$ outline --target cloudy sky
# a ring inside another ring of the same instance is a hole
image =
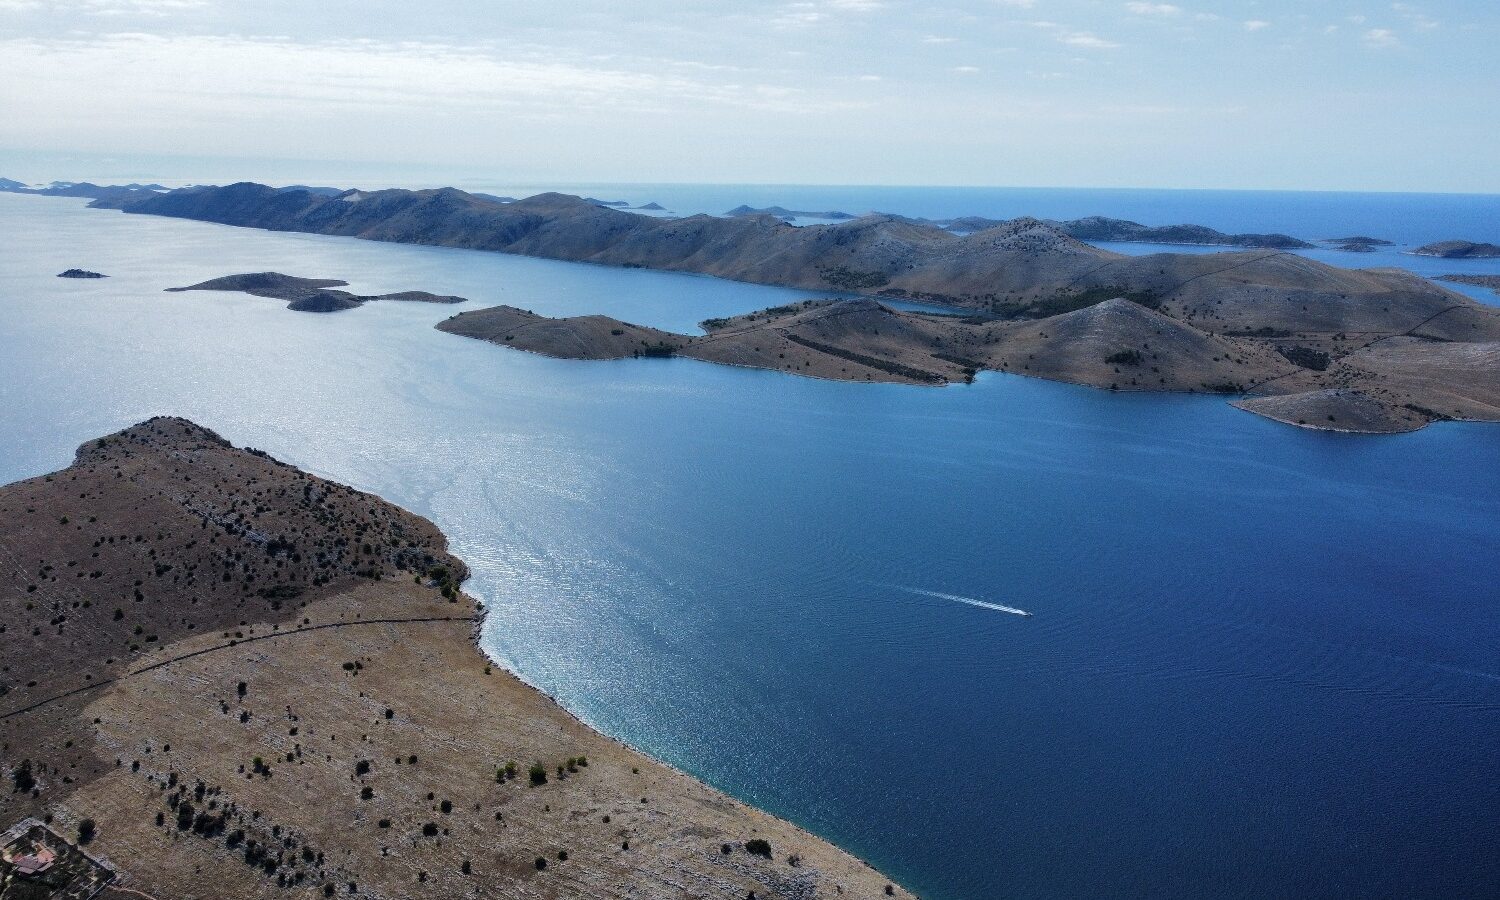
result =
[[[1500,192],[1500,130],[1493,106],[1500,93],[1500,3],[1493,0],[1179,0],[742,0],[733,4],[700,0],[405,0],[0,0],[0,170],[14,177],[82,177],[41,168],[119,159],[170,173],[173,156],[194,157],[185,178],[253,176],[271,161],[305,161],[304,171],[335,180],[339,171],[420,171],[526,180],[1210,187],[1471,191]]]

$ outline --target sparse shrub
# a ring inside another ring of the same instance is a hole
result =
[[[533,764],[529,770],[529,781],[532,786],[539,786],[546,783],[548,779],[546,769],[539,762]]]
[[[759,838],[747,840],[744,846],[747,853],[764,857],[769,860],[772,855],[771,846],[767,840]]]
[[[78,823],[78,843],[81,845],[90,843],[95,837],[97,828],[95,820],[91,818],[85,818]]]

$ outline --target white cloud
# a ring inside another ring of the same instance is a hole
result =
[[[1020,9],[1029,9],[1034,8],[1036,4],[1036,0],[994,0],[998,5]]]
[[[788,4],[771,20],[772,24],[783,27],[803,27],[831,20],[837,15],[849,13],[856,14],[867,14],[885,7],[885,0],[815,0],[800,0]]]
[[[44,9],[61,13],[80,13],[103,16],[141,15],[146,16],[165,16],[176,12],[208,6],[208,0],[49,0],[0,0],[0,12]]]
[[[1058,40],[1066,45],[1090,49],[1102,49],[1119,48],[1120,44],[1099,37],[1089,32],[1069,32],[1059,36]]]
[[[1362,40],[1365,45],[1373,48],[1380,49],[1395,47],[1400,45],[1400,39],[1393,30],[1382,28],[1375,28],[1367,31],[1362,35]]]
[[[1055,22],[1044,20],[1039,20],[1028,23],[1032,26],[1052,33],[1058,42],[1070,46],[1087,49],[1106,49],[1119,48],[1120,44],[1097,36],[1091,32],[1085,31],[1077,31]]]
[[[1244,30],[1253,32],[1262,30],[1271,27],[1272,23],[1264,20],[1248,20],[1243,23]]]
[[[1391,3],[1392,10],[1399,14],[1418,30],[1433,30],[1440,27],[1440,23],[1426,14],[1422,9],[1411,4],[1400,2]]]
[[[1127,9],[1136,15],[1166,17],[1173,17],[1182,14],[1182,7],[1167,3],[1144,2],[1136,1],[1125,3]]]
[[[561,111],[660,111],[685,105],[807,111],[814,106],[801,90],[759,83],[714,81],[717,73],[693,66],[631,68],[602,65],[587,58],[568,60],[555,51],[501,54],[492,48],[410,42],[340,41],[305,45],[280,39],[196,36],[170,37],[125,33],[84,40],[0,39],[0,80],[13,98],[25,98],[29,106],[84,121],[155,116],[183,129],[180,119],[197,119],[196,127],[228,119],[275,121],[282,115],[301,120],[344,116],[507,112],[550,117]]]
[[[957,74],[976,74],[981,71],[978,67],[966,65],[953,67],[949,70]]]
[[[942,44],[947,44],[956,42],[957,38],[933,35],[929,35],[922,38],[922,43],[931,45]]]

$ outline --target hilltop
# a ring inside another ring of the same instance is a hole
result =
[[[584,726],[545,696],[489,663],[473,643],[479,612],[460,587],[468,571],[433,524],[370,495],[308,474],[181,419],[158,418],[84,444],[67,469],[0,488],[0,632],[0,770],[12,784],[0,797],[6,823],[35,815],[110,863],[128,889],[156,897],[188,898],[520,896],[542,898],[777,898],[909,896],[855,858],[780,820],[749,808]]]

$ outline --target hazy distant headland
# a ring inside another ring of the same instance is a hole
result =
[[[803,304],[707,323],[705,336],[677,335],[600,317],[551,320],[507,307],[463,313],[440,328],[558,357],[682,356],[844,380],[944,384],[991,369],[1120,390],[1172,390],[1244,395],[1235,405],[1275,419],[1311,428],[1367,432],[1408,431],[1442,419],[1500,420],[1500,312],[1401,269],[1341,269],[1283,250],[1125,256],[1085,243],[1059,224],[1026,218],[997,222],[970,220],[979,229],[962,234],[936,224],[879,214],[799,228],[769,214],[661,218],[624,211],[587,199],[550,192],[510,203],[452,189],[319,192],[242,183],[139,194],[106,193],[90,205],[234,225],[496,251],[564,260],[706,274],[753,283],[945,304],[968,313],[961,317],[906,312],[878,303]],[[1109,235],[1143,227],[1119,220],[1075,220]],[[304,308],[340,308],[356,301],[350,295]]]

